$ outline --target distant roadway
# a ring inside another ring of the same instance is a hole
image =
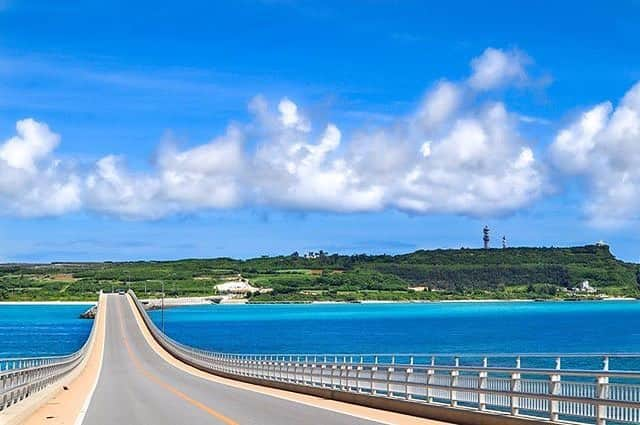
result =
[[[145,339],[138,325],[127,296],[110,294],[107,299],[107,316],[104,358],[97,386],[89,405],[82,424],[87,425],[139,424],[150,425],[198,425],[202,424],[247,425],[299,425],[303,424],[324,425],[371,425],[381,423],[341,413],[218,383],[187,373],[170,364],[152,349]]]

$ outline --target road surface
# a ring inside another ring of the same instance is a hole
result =
[[[126,295],[109,295],[107,301],[107,316],[104,358],[97,386],[82,424],[88,425],[136,424],[153,425],[206,424],[243,425],[302,425],[306,424],[337,425],[374,425],[379,423],[331,411],[209,381],[184,372],[166,362],[146,342],[139,328]]]

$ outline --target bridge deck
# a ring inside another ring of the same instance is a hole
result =
[[[286,425],[311,424],[341,424],[370,425],[379,423],[347,415],[209,381],[184,372],[166,362],[148,345],[140,330],[126,296],[111,295],[107,300],[107,323],[104,361],[96,390],[90,403],[83,424],[94,425],[121,423],[152,424],[156,425],[188,423],[193,425],[204,424],[253,424],[257,425],[270,424]]]

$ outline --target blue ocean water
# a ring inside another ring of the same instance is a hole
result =
[[[92,325],[92,320],[81,319],[77,317],[89,308],[89,305],[0,305],[0,358],[44,356],[68,354],[80,348],[88,336]]]
[[[477,303],[264,305],[216,305],[181,307],[165,310],[165,329],[169,335],[180,342],[210,350],[241,353],[451,353],[578,352],[640,352],[640,302],[634,301],[590,302],[511,302]],[[161,326],[161,312],[157,311],[151,313],[154,322]]]
[[[628,301],[610,302],[454,303],[393,304],[233,305],[194,306],[173,308],[165,311],[165,329],[170,336],[184,343],[211,350],[244,353],[472,353],[541,352],[640,352],[640,302]],[[81,346],[90,332],[91,321],[77,318],[88,306],[81,305],[53,306],[34,305],[30,306],[0,305],[0,357],[54,355],[70,353]],[[155,311],[150,314],[157,324],[161,325],[161,312]]]

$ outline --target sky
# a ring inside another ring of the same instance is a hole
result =
[[[0,0],[0,262],[85,261],[259,256],[323,250],[340,253],[401,253],[418,249],[480,247],[483,225],[490,225],[494,248],[505,235],[509,246],[573,246],[605,240],[617,257],[640,263],[640,45],[640,4],[637,0],[561,2],[457,1],[445,3],[404,0],[330,1],[264,0],[156,2],[140,1]]]

